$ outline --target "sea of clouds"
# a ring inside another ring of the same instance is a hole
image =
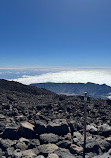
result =
[[[47,69],[47,71],[37,75],[36,74],[32,75],[26,75],[28,74],[23,75],[19,78],[15,79],[11,79],[11,80],[19,82],[25,84],[30,85],[28,84],[35,83],[43,83],[47,82],[62,83],[85,83],[90,82],[98,84],[106,84],[110,86],[111,86],[111,69],[109,68],[102,68],[98,69],[96,68],[92,69],[88,68],[82,69],[69,69],[69,68],[65,70],[66,69],[59,69],[55,71],[54,72],[49,70],[49,73]]]

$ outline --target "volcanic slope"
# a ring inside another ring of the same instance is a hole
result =
[[[0,80],[0,149],[0,157],[4,156],[10,158],[20,157],[23,158],[58,158],[82,158],[83,146],[83,135],[84,123],[83,119],[84,107],[84,103],[81,99],[81,96],[72,96],[58,95],[54,93],[47,90],[26,86],[22,84],[15,82],[3,80]],[[111,146],[111,109],[110,100],[96,99],[91,98],[90,103],[87,103],[87,144],[86,146],[87,150],[86,154],[88,158],[97,157],[100,155],[104,156],[105,155],[109,156],[111,152],[110,150]]]

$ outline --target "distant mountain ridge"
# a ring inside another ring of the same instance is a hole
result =
[[[86,83],[53,83],[47,82],[49,83],[39,83],[31,84],[31,86],[35,86],[39,88],[44,88],[48,90],[52,91],[59,94],[77,95],[80,95],[84,93],[84,92],[88,92],[88,94],[95,98],[101,98],[106,99],[110,96],[111,92],[111,87],[106,85],[107,84],[102,84],[102,85],[91,83],[89,82],[85,84]]]

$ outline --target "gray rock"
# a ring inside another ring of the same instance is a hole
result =
[[[35,148],[40,145],[40,141],[37,139],[31,139],[30,142],[30,146],[28,147],[32,148]]]
[[[48,154],[52,153],[59,148],[58,147],[58,146],[54,144],[46,144],[38,146],[38,151],[39,149],[40,153],[44,155],[44,154]]]
[[[111,144],[106,141],[107,140],[103,140],[99,142],[99,146],[103,153],[108,151],[111,147]]]
[[[86,152],[93,152],[98,154],[99,152],[99,145],[97,141],[93,139],[88,139],[86,145]]]
[[[94,125],[87,125],[87,131],[92,134],[97,134],[97,129],[98,128],[94,127]]]
[[[64,135],[68,133],[69,133],[69,128],[66,120],[64,119],[56,119],[48,123],[48,124],[47,132],[49,133],[53,133],[59,135]]]
[[[27,158],[35,158],[36,156],[36,155],[33,149],[28,149],[30,150],[26,150],[22,152],[22,157]]]
[[[107,124],[102,124],[104,125],[100,125],[98,128],[98,134],[105,136],[105,137],[110,135],[111,133],[111,126],[110,126]]]
[[[56,154],[49,154],[47,158],[58,158],[60,157]]]
[[[34,126],[35,125],[29,124],[31,123],[24,121],[26,122],[22,122],[20,128],[19,127],[19,132],[21,136],[22,137],[31,139],[35,137]]]
[[[15,139],[15,140],[19,138],[19,136],[18,132],[19,126],[15,124],[11,123],[10,123],[8,124],[7,124],[2,136],[2,138],[7,139],[8,138],[9,139],[13,139],[11,140]]]
[[[9,147],[8,149],[7,147],[7,156],[12,156],[14,152],[14,148],[13,147]]]
[[[13,156],[14,154],[14,158],[21,158],[22,157],[22,153],[20,149],[17,149],[15,150]]]
[[[13,141],[9,139],[1,139],[0,142],[0,147],[2,150],[6,150],[6,149],[15,145],[16,144],[16,140],[13,140]]]
[[[35,123],[35,128],[34,129],[37,134],[42,134],[46,132],[46,130],[47,124],[45,122],[38,120],[36,120]]]
[[[40,142],[44,144],[47,143],[54,143],[58,142],[59,137],[57,137],[59,136],[52,133],[47,133],[49,134],[45,133],[47,134],[41,134],[40,137]]]
[[[61,158],[77,158],[69,152],[69,150],[61,148],[57,149],[54,153],[55,153]]]
[[[39,156],[35,157],[36,158],[46,158],[42,155],[37,155]]]
[[[71,144],[71,141],[67,140],[61,140],[63,141],[59,141],[58,143],[55,143],[61,148],[69,149]]]

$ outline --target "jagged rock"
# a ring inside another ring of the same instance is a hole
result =
[[[14,154],[14,158],[21,158],[22,157],[22,153],[20,149],[17,149],[15,150],[13,156]]]
[[[14,147],[10,147],[8,148],[7,149],[7,156],[11,156],[12,158],[14,151]]]
[[[6,149],[15,145],[16,144],[16,140],[13,140],[13,141],[9,139],[1,139],[0,142],[0,148],[5,151]]]
[[[97,128],[92,125],[87,125],[87,131],[92,134],[97,134]]]
[[[49,133],[53,133],[59,135],[64,135],[68,133],[69,133],[69,128],[66,120],[64,119],[56,119],[48,123],[48,124],[47,132]]]
[[[41,143],[45,144],[46,143],[54,143],[58,142],[59,137],[57,137],[59,136],[52,133],[47,133],[49,134],[45,133],[47,134],[42,134],[40,135],[40,139]]]
[[[38,155],[40,156],[34,157],[37,158],[46,158],[42,155]]]
[[[70,152],[73,154],[77,154],[82,155],[83,151],[83,147],[78,146],[74,144],[73,143],[70,147]]]
[[[36,120],[35,123],[35,128],[34,129],[37,134],[42,134],[46,132],[46,130],[47,124],[44,122],[40,120]]]
[[[110,135],[111,133],[111,126],[110,126],[107,124],[102,124],[104,125],[100,125],[98,128],[98,132],[101,136],[102,135],[106,137]]]
[[[101,149],[103,153],[108,151],[111,147],[111,144],[106,141],[107,140],[103,140],[98,143],[100,148]]]
[[[82,146],[83,142],[83,135],[82,137],[81,133],[78,132],[74,132],[73,135],[73,143],[77,145],[78,146]]]
[[[56,143],[58,147],[59,146],[60,148],[64,148],[69,149],[71,144],[71,141],[67,140],[61,140],[63,141],[58,141],[60,142]]]
[[[22,152],[22,157],[25,158],[35,158],[36,156],[35,152],[31,149],[27,150],[26,150]]]
[[[29,138],[34,138],[35,137],[34,126],[35,125],[29,124],[31,123],[24,121],[26,122],[22,122],[21,124],[21,128],[20,126],[19,132],[22,137]]]
[[[15,147],[16,147],[16,149],[24,150],[28,149],[28,146],[23,142],[18,142]]]
[[[30,142],[30,140],[22,137],[19,139],[19,142],[24,142],[25,144],[29,144]]]
[[[15,138],[15,140],[19,138],[19,136],[18,132],[19,126],[16,125],[12,123],[13,124],[10,123],[8,124],[7,124],[5,129],[2,135],[2,138],[7,139],[7,138],[10,139],[14,140]]]
[[[69,125],[71,130],[71,133],[75,132],[76,130],[77,132],[77,123],[74,121],[70,121]]]
[[[58,158],[60,157],[56,154],[49,154],[47,158]]]
[[[38,146],[38,150],[39,150],[41,154],[46,156],[51,153],[52,153],[59,148],[58,147],[58,146],[54,144],[46,144]]]
[[[103,154],[104,155],[99,155],[92,158],[111,158],[111,148],[108,152]]]
[[[77,158],[68,151],[70,150],[60,148],[58,149],[53,153],[55,153],[61,158]]]
[[[99,146],[98,142],[93,139],[89,139],[89,141],[87,138],[86,148],[86,152],[93,152],[99,154]]]
[[[40,145],[40,141],[37,139],[31,139],[30,142],[30,146],[28,147],[32,148],[35,148]]]

